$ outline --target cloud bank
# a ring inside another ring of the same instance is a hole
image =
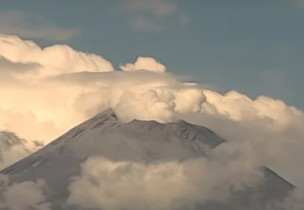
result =
[[[231,192],[241,190],[249,187],[254,186],[262,180],[263,175],[252,163],[246,162],[252,167],[238,167],[245,156],[239,154],[238,160],[231,161],[232,156],[220,149],[221,152],[214,154],[212,161],[202,157],[186,160],[180,162],[176,161],[153,163],[149,163],[151,164],[126,161],[120,161],[116,162],[100,157],[91,157],[83,164],[81,176],[74,179],[70,185],[69,189],[71,193],[67,201],[70,204],[86,209],[105,209],[114,210],[125,209],[129,210],[134,209],[151,209],[155,210],[168,209],[196,209],[198,205],[210,200],[217,201],[224,201],[228,199]],[[223,174],[218,174],[219,169],[226,172]]]
[[[282,101],[265,96],[252,99],[234,90],[224,94],[205,89],[196,84],[180,81],[173,75],[166,72],[166,67],[154,58],[140,57],[132,64],[121,65],[121,71],[115,71],[112,65],[109,61],[98,55],[78,51],[64,45],[58,45],[47,47],[43,49],[31,41],[25,41],[15,36],[0,35],[0,117],[0,130],[9,130],[30,141],[39,140],[46,144],[73,126],[98,113],[109,108],[113,108],[121,120],[126,122],[133,119],[154,120],[164,123],[173,121],[181,118],[194,123],[206,126],[215,131],[228,140],[237,144],[250,144],[252,149],[247,153],[258,159],[259,163],[268,166],[296,184],[303,186],[304,171],[302,166],[304,143],[304,112],[295,107],[289,106]],[[130,171],[122,173],[132,181],[131,174],[136,173],[146,176],[156,170],[166,173],[163,164],[155,166],[138,165],[128,162],[114,162],[110,160],[98,160],[112,167],[124,167],[131,165]],[[76,187],[87,181],[86,176],[91,176],[91,172],[84,165],[83,172],[84,177],[75,182]],[[172,162],[168,164],[178,171],[188,167],[188,163],[182,164]],[[128,201],[123,201],[119,204],[103,203],[96,203],[96,205],[105,205],[114,209]],[[155,195],[143,189],[146,195],[151,195],[151,200],[147,199],[143,205],[153,201]],[[95,176],[103,178],[107,176],[100,165],[101,174]],[[168,199],[164,203],[172,201],[175,195],[166,195]],[[76,202],[77,194],[72,194],[70,202]],[[99,193],[105,193],[100,189],[88,189],[88,193],[95,190]],[[16,154],[14,150],[8,149],[9,153]],[[192,186],[185,182],[181,182],[186,186]],[[178,188],[177,193],[183,188]]]
[[[9,177],[1,174],[0,181],[0,208],[4,210],[26,210],[30,209],[35,210],[51,210],[51,205],[47,201],[47,187],[46,183],[42,180],[38,180],[34,182],[30,181],[26,181],[18,183],[15,183],[11,185],[9,183]]]
[[[0,170],[5,168],[14,163],[27,156],[36,150],[42,147],[43,143],[42,142],[34,141],[30,141],[23,139],[20,138],[13,133],[4,131],[0,132],[0,146],[1,144],[0,151]]]
[[[43,49],[31,41],[24,41],[16,36],[0,35],[0,55],[2,58],[1,66],[0,67],[1,69],[5,67],[10,64],[11,68],[17,68],[12,66],[17,65],[36,65],[36,68],[30,69],[34,72],[27,72],[27,75],[32,76],[39,76],[43,77],[49,75],[57,75],[61,73],[69,73],[81,71],[112,71],[113,69],[111,63],[100,56],[93,54],[82,52],[77,51],[68,46],[64,45],[54,45]],[[27,70],[26,66],[22,66],[24,67],[17,70],[21,73]],[[1,68],[2,65],[5,65],[5,61],[7,62],[6,66]]]

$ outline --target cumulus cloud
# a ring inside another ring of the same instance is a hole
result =
[[[34,72],[33,74],[43,75],[42,76],[62,73],[66,73],[78,71],[112,71],[113,69],[111,63],[100,56],[93,54],[82,52],[77,51],[68,46],[64,45],[56,45],[48,47],[42,49],[32,41],[24,41],[16,36],[0,35],[0,56],[12,65],[15,63],[15,65],[29,65],[31,64],[37,67],[32,69],[34,70],[38,68],[38,73]],[[21,71],[28,67],[24,66],[23,68],[17,68]]]
[[[32,181],[26,181],[18,183],[15,183],[11,185],[9,183],[9,177],[5,176],[6,175],[1,175],[0,180],[0,191],[1,189],[0,198],[0,208],[4,210],[26,210],[30,209],[37,210],[51,210],[51,205],[47,201],[47,187],[46,183],[42,180],[38,180],[34,182]]]
[[[124,71],[128,71],[145,70],[159,72],[164,72],[166,71],[166,67],[155,59],[151,57],[138,57],[134,63],[128,63],[124,65],[121,65],[120,68]]]
[[[52,46],[42,49],[32,41],[24,41],[17,37],[2,35],[0,41],[0,70],[1,80],[6,81],[5,76],[13,82],[1,83],[0,90],[0,129],[13,131],[23,138],[29,140],[38,139],[47,143],[65,131],[97,113],[112,107],[123,121],[129,121],[133,119],[154,120],[165,123],[176,120],[181,118],[194,123],[207,126],[228,140],[239,144],[248,142],[254,150],[250,152],[258,157],[261,164],[265,164],[296,184],[304,184],[301,180],[304,175],[302,163],[304,145],[303,141],[304,137],[303,127],[304,123],[304,112],[281,101],[264,96],[253,99],[234,91],[223,94],[204,89],[196,84],[182,82],[172,75],[165,72],[165,66],[152,58],[138,58],[134,64],[128,64],[121,66],[123,71],[114,71],[111,63],[100,56],[77,51],[67,46],[59,45]],[[137,71],[144,68],[149,71]]]
[[[30,154],[34,151],[42,147],[43,145],[44,144],[34,141],[28,141],[24,139],[18,138],[15,134],[10,132],[3,131],[1,132],[0,133],[0,170],[1,170],[10,165],[14,163],[24,157],[25,157]]]
[[[146,116],[141,119],[149,119],[154,112],[154,119],[158,119],[166,109],[170,116],[173,110],[184,108],[190,109],[194,106],[200,107],[200,104],[193,104],[185,107],[179,95],[186,91],[193,92],[198,99],[192,99],[198,103],[202,103],[204,99],[202,92],[197,85],[193,85],[181,83],[171,75],[160,75],[152,71],[165,71],[165,67],[153,58],[139,58],[135,64],[127,64],[125,70],[145,69],[150,71],[127,72],[113,71],[112,64],[100,56],[76,51],[67,46],[60,45],[52,46],[42,49],[31,41],[24,41],[17,37],[2,35],[0,43],[0,54],[3,58],[2,74],[8,75],[15,80],[8,84],[0,87],[1,93],[0,97],[1,103],[0,107],[1,121],[1,130],[11,130],[26,139],[34,139],[50,141],[67,129],[95,114],[110,107],[120,110],[126,109],[130,110],[130,114],[123,117],[131,119],[140,115],[132,110],[132,103],[137,104]],[[163,117],[163,121],[168,121],[167,117]],[[108,72],[101,74],[97,72]],[[180,103],[175,104],[174,100]]]
[[[52,116],[56,111],[51,114],[51,107],[55,108],[66,109],[65,105],[72,103],[72,98],[75,97],[75,90],[69,93],[64,91],[71,91],[71,87],[66,89],[62,89],[58,86],[54,84],[48,83],[42,79],[50,75],[56,75],[64,73],[82,71],[113,71],[112,64],[100,56],[77,51],[67,46],[61,45],[52,46],[42,49],[31,41],[24,41],[15,36],[0,35],[0,56],[2,56],[0,61],[1,79],[3,84],[0,88],[1,93],[0,98],[1,103],[0,108],[1,120],[0,125],[2,130],[11,130],[25,138],[38,139],[49,139],[54,138],[58,133],[64,131],[57,127]],[[63,112],[59,114],[68,118],[70,116]],[[37,129],[37,133],[32,131]]]
[[[191,114],[180,116],[193,123],[202,124],[215,131],[230,141],[242,142],[246,141],[251,142],[256,154],[263,158],[262,162],[276,171],[281,175],[291,181],[299,183],[303,186],[303,182],[302,178],[304,174],[303,168],[300,160],[303,158],[300,151],[304,149],[304,134],[301,128],[304,124],[304,112],[292,106],[288,106],[282,101],[263,96],[258,97],[254,100],[246,96],[235,91],[231,91],[223,95],[209,90],[205,90],[206,101],[202,106],[202,112],[198,115]]]
[[[31,16],[27,14],[20,12],[12,11],[10,12],[0,12],[0,33],[9,34],[15,34],[20,36],[24,38],[44,38],[59,41],[66,40],[71,38],[78,34],[77,30],[73,29],[67,29],[56,26],[45,22],[43,26],[38,27],[30,22]],[[38,18],[41,19],[41,17]]]
[[[224,201],[229,199],[230,193],[245,189],[256,185],[262,180],[263,176],[261,171],[259,171],[255,161],[248,156],[245,152],[241,152],[236,147],[229,145],[224,145],[213,150],[212,158],[208,159],[206,157],[194,158],[181,161],[172,161],[148,163],[142,162],[120,161],[114,161],[101,157],[90,157],[82,166],[82,171],[81,176],[74,178],[69,187],[71,193],[68,199],[68,204],[78,206],[84,209],[90,208],[115,210],[122,209],[151,209],[155,210],[168,209],[196,209],[197,206],[207,201]],[[218,171],[226,171],[221,174]]]
[[[127,64],[129,71],[114,71],[111,63],[99,56],[76,51],[69,47],[60,45],[52,46],[42,49],[31,41],[24,41],[17,37],[13,36],[2,35],[0,42],[0,54],[2,58],[0,62],[0,68],[3,82],[0,88],[0,102],[0,130],[9,130],[26,139],[30,142],[34,140],[39,140],[46,144],[70,128],[101,111],[112,107],[119,113],[122,120],[129,121],[135,118],[147,120],[152,119],[167,122],[171,121],[175,111],[199,111],[201,104],[205,99],[201,89],[195,84],[181,83],[174,76],[167,74],[160,74],[156,72],[166,68],[153,58],[139,58],[135,65]],[[28,150],[24,146],[24,152],[16,152],[17,148],[23,148],[23,144],[9,148],[3,148],[3,154],[7,157],[4,166],[16,160],[24,157]],[[135,71],[136,68],[145,69],[149,71]],[[182,98],[186,97],[189,101],[188,105]],[[31,152],[40,147],[31,147]],[[135,69],[132,72],[130,66]]]

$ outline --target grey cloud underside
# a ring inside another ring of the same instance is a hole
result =
[[[22,139],[17,136],[14,133],[6,131],[0,131],[0,168],[3,169],[10,165],[27,156],[31,153],[31,149],[26,146],[27,142],[25,139]],[[40,143],[34,141],[33,143],[39,148],[38,144]],[[42,145],[40,145],[41,149]]]
[[[32,62],[23,63],[17,62],[13,62],[1,56],[0,57],[0,80],[2,84],[10,84],[10,86],[13,82],[16,83],[17,81],[15,77],[16,75],[20,75],[28,73],[36,73],[41,66],[40,65],[40,64]]]
[[[13,62],[1,56],[0,57],[0,70],[3,71],[17,73],[26,73],[32,71],[36,71],[40,66],[38,63],[28,62],[27,63]]]
[[[119,71],[105,72],[90,72],[86,71],[66,74],[62,74],[58,76],[46,78],[50,81],[67,82],[81,84],[87,84],[96,82],[97,83],[107,83],[105,84],[112,83],[113,83],[114,80],[117,84],[119,82],[126,81],[126,77],[135,77],[140,81],[143,83],[146,82],[148,83],[157,79],[158,82],[167,81],[171,82],[172,83],[176,83],[175,77],[171,74],[167,73],[168,74],[160,74],[155,72],[142,70],[142,71],[139,70],[135,72],[130,71],[128,72]]]
[[[34,181],[38,179],[45,180],[49,188],[49,200],[52,204],[53,209],[60,210],[79,210],[82,208],[75,206],[71,206],[66,203],[69,195],[68,187],[73,177],[81,175],[81,164],[89,158],[93,156],[100,156],[113,161],[122,161],[143,162],[147,163],[172,161],[173,160],[182,161],[186,159],[204,156],[208,158],[209,151],[220,145],[226,144],[224,140],[213,132],[205,127],[201,126],[192,125],[184,121],[179,121],[167,124],[163,124],[153,121],[144,121],[134,120],[128,123],[120,123],[115,114],[112,110],[108,110],[72,129],[42,149],[19,162],[3,170],[2,173],[10,176],[11,182]],[[208,201],[198,205],[194,209],[203,210],[261,210],[266,209],[265,204],[271,201],[283,199],[293,187],[292,185],[267,168],[263,168],[264,179],[256,187],[234,192],[227,202]]]
[[[6,131],[0,131],[1,148],[7,148],[17,144],[21,144],[24,140],[19,138],[20,137],[17,137],[14,133]]]

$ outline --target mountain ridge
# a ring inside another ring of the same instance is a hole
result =
[[[183,120],[165,124],[154,121],[147,121],[133,120],[127,123],[121,122],[113,110],[109,109],[101,113],[71,129],[64,134],[35,153],[1,171],[0,173],[10,176],[11,183],[26,181],[33,181],[43,178],[50,187],[50,195],[51,203],[56,210],[63,210],[78,209],[75,207],[69,207],[65,203],[69,195],[68,187],[71,177],[79,176],[81,171],[81,164],[90,157],[95,156],[101,156],[114,161],[120,161],[145,162],[150,163],[162,161],[181,161],[189,158],[205,156],[212,150],[226,141],[204,126],[193,125]],[[246,190],[233,194],[231,203],[209,201],[195,209],[214,210],[240,210],[248,205],[252,205],[249,209],[260,210],[264,204],[270,200],[283,199],[294,186],[269,169],[265,167],[264,172],[265,178],[262,185],[260,185],[255,189],[246,188]]]

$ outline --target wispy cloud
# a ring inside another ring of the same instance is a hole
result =
[[[133,11],[136,11],[149,13],[153,15],[158,16],[166,17],[166,16],[174,14],[176,11],[177,13],[177,4],[175,1],[171,0],[152,0],[154,1],[148,0],[127,0],[126,3],[127,8],[128,8]]]
[[[10,11],[8,12],[0,12],[0,33],[17,35],[22,37],[31,39],[36,38],[43,38],[58,41],[67,40],[75,36],[79,33],[76,29],[70,29],[62,28],[46,21],[43,26],[39,26],[35,25],[30,21],[35,16],[16,11]]]
[[[301,6],[304,6],[304,0],[292,0],[292,1]]]
[[[283,2],[289,2],[295,4],[299,6],[304,6],[304,0],[278,0],[276,1]]]
[[[144,16],[142,15],[138,15],[134,17],[133,17],[131,21],[131,25],[134,30],[138,31],[149,32],[158,33],[164,30],[165,28],[163,25],[165,24],[159,20],[152,19]]]
[[[132,14],[130,23],[133,29],[145,32],[160,32],[165,30],[167,23],[169,19],[176,21],[179,25],[184,26],[185,22],[181,22],[180,19],[181,15],[178,9],[178,5],[176,1],[172,0],[124,0],[123,6],[125,11]]]

